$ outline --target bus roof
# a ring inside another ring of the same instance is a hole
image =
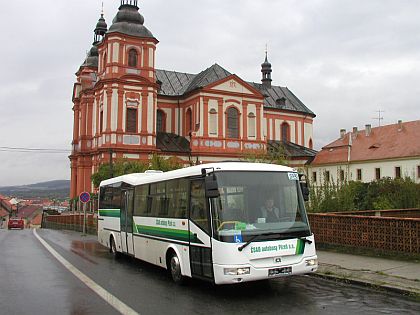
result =
[[[214,169],[215,172],[226,171],[250,171],[285,172],[296,172],[296,170],[289,167],[272,164],[259,163],[239,162],[221,162],[215,163],[203,164],[166,172],[160,173],[138,173],[125,175],[110,179],[101,182],[100,187],[117,183],[124,182],[131,185],[135,185],[144,184],[186,177],[197,176],[202,174],[202,169]]]

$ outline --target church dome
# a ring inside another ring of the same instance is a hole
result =
[[[133,36],[144,38],[154,38],[153,34],[144,26],[144,20],[143,16],[139,13],[137,5],[137,1],[121,1],[121,5],[118,12],[113,21],[113,23],[108,32],[109,33],[116,32]]]
[[[103,35],[107,32],[107,28],[108,28],[107,24],[103,16],[103,14],[102,13],[100,18],[101,19],[99,19],[95,29],[95,34],[102,35]]]
[[[94,44],[90,50],[85,61],[82,66],[93,67],[98,67],[98,60],[99,56],[98,47]]]

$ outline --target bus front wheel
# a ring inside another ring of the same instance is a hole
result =
[[[173,280],[176,284],[183,284],[185,280],[184,276],[182,276],[181,270],[181,266],[180,261],[176,253],[172,253],[170,257],[169,264],[169,268],[171,276]]]
[[[111,235],[110,242],[110,251],[114,257],[114,258],[118,258],[119,256],[119,252],[117,250],[115,242],[113,237]]]

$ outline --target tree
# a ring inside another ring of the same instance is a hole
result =
[[[149,162],[131,161],[126,160],[128,159],[122,159],[116,160],[113,164],[113,174],[111,174],[111,170],[110,163],[101,164],[99,167],[97,172],[92,175],[91,180],[95,187],[99,187],[101,181],[115,177],[133,173],[142,173],[148,170],[160,170],[165,172],[176,169],[182,168],[183,165],[173,157],[169,158],[165,158],[157,154],[154,154]]]

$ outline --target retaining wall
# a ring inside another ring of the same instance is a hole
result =
[[[83,223],[84,215],[79,213],[73,214],[49,215],[44,213],[42,221],[42,228],[54,229],[65,230],[71,230],[76,231],[83,232]],[[97,215],[89,212],[86,216],[86,233],[91,234],[97,234]]]

